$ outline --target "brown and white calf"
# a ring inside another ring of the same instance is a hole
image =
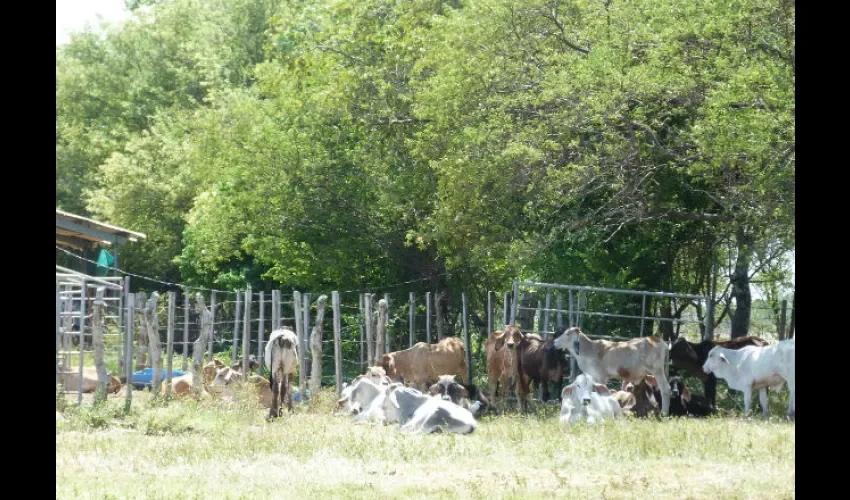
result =
[[[270,382],[272,394],[272,399],[269,417],[274,418],[280,416],[280,403],[286,401],[288,411],[293,412],[292,401],[292,381],[298,369],[298,340],[295,333],[287,329],[279,329],[272,332],[264,350],[264,361],[271,374]]]
[[[621,342],[615,342],[603,340],[592,340],[577,327],[572,327],[554,341],[555,348],[569,351],[575,359],[582,372],[589,374],[597,383],[604,384],[612,378],[637,384],[649,375],[655,376],[662,399],[662,415],[667,416],[669,412],[670,398],[670,387],[667,376],[668,372],[669,348],[662,339],[654,336],[633,339]]]

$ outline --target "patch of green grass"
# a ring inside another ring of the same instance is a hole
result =
[[[279,497],[284,491],[289,498],[359,498],[379,496],[398,498],[654,498],[794,498],[795,423],[734,418],[652,420],[628,419],[595,426],[561,426],[556,405],[537,405],[525,416],[514,412],[482,417],[474,435],[409,435],[398,432],[398,427],[353,423],[350,417],[334,415],[336,393],[321,390],[310,406],[295,404],[295,411],[269,423],[251,391],[235,391],[227,403],[218,398],[170,400],[153,404],[148,392],[134,392],[130,414],[123,412],[123,398],[112,395],[106,403],[95,408],[65,407],[65,421],[57,421],[56,448],[57,498],[200,498],[203,491],[216,491],[219,498]]]

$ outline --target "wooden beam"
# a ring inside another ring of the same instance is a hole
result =
[[[104,241],[116,241],[117,243],[122,245],[127,243],[128,239],[126,237],[94,228],[85,226],[69,221],[61,219],[57,217],[56,222],[56,226],[64,229],[78,233],[97,237]]]

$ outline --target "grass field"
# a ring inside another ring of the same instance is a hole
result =
[[[104,406],[79,408],[57,403],[56,442],[56,498],[234,499],[239,498],[323,499],[334,498],[558,498],[739,499],[768,498],[774,500],[795,497],[795,425],[776,418],[769,421],[734,418],[615,421],[596,427],[559,425],[557,405],[546,405],[525,416],[509,413],[481,418],[475,434],[462,436],[449,434],[409,435],[398,433],[398,426],[356,425],[347,417],[333,415],[334,391],[321,392],[310,408],[296,404],[296,412],[270,424],[265,421],[265,411],[254,406],[246,393],[230,405],[219,401],[156,401],[146,392],[134,392],[131,413],[124,415],[124,398],[112,396]],[[772,401],[772,415],[781,415],[782,401]]]

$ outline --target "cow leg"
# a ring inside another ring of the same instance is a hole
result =
[[[789,391],[789,403],[787,415],[790,419],[795,419],[795,381],[787,380],[787,387]]]
[[[527,411],[528,402],[527,399],[530,392],[530,383],[531,381],[529,377],[521,376],[518,382],[519,390],[517,391],[520,405],[520,411],[523,413]]]
[[[272,400],[269,414],[269,418],[274,418],[278,416],[279,401],[278,403],[279,390],[278,385],[279,379],[274,371],[270,375],[270,383],[272,394]]]
[[[763,417],[766,421],[768,418],[768,401],[767,388],[761,388],[759,391],[760,404],[762,408]]]
[[[716,387],[717,381],[716,376],[712,373],[713,374],[708,374],[706,378],[703,383],[704,387],[704,394],[707,401],[711,409],[714,410],[716,402]]]
[[[293,392],[292,390],[293,374],[288,374],[286,382],[286,396],[287,406],[289,413],[293,412]],[[303,393],[301,396],[303,403],[305,395]]]
[[[657,382],[658,388],[661,393],[662,401],[661,416],[665,417],[669,416],[670,397],[671,389],[670,385],[665,375],[662,373],[655,376]]]
[[[744,398],[744,407],[745,405],[744,414],[745,418],[749,416],[751,408],[752,392],[752,388],[748,387],[743,390]]]

